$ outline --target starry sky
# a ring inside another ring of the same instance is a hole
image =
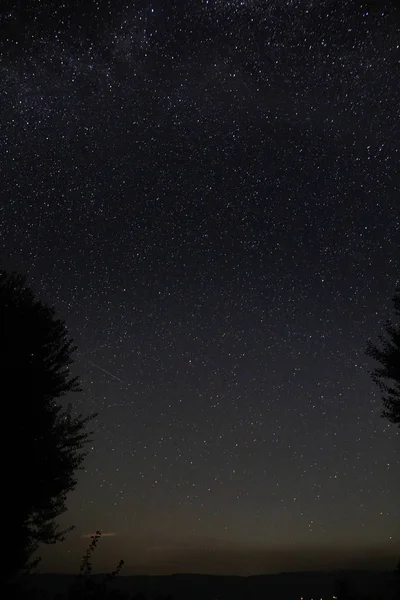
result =
[[[78,346],[74,366],[85,392],[72,398],[78,411],[99,413],[85,466],[61,523],[77,525],[64,544],[43,551],[43,570],[74,570],[92,532],[100,528],[106,534],[98,547],[95,569],[107,568],[124,558],[126,573],[214,572],[244,574],[373,564],[394,567],[400,548],[400,439],[398,430],[380,417],[381,400],[367,372],[373,363],[364,355],[366,340],[381,333],[400,274],[400,13],[397,3],[320,0],[159,0],[28,2],[3,1],[0,16],[0,145],[1,159],[0,258],[3,267],[24,272],[40,298],[55,306]]]

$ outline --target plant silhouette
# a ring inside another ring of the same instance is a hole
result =
[[[379,336],[380,348],[369,340],[367,344],[366,354],[380,363],[380,367],[374,369],[371,374],[373,381],[378,385],[381,391],[384,407],[382,416],[400,427],[400,289],[397,289],[393,299],[394,311],[397,324],[393,324],[391,320],[387,320],[385,324],[385,334]]]
[[[40,543],[50,544],[63,540],[67,530],[60,532],[54,520],[66,510],[65,502],[67,495],[76,486],[76,471],[80,469],[85,456],[84,448],[88,440],[87,425],[95,415],[85,417],[74,413],[70,404],[66,409],[59,402],[69,393],[81,391],[77,378],[71,375],[72,354],[75,349],[63,321],[56,318],[54,309],[38,300],[22,275],[0,271],[0,363],[2,387],[3,427],[7,427],[9,434],[3,436],[2,469],[6,490],[2,497],[3,513],[2,533],[7,541],[7,549],[2,562],[2,578],[5,585],[22,573],[30,570],[38,561],[31,560]]]

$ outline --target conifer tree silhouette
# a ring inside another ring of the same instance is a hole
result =
[[[381,366],[374,369],[371,373],[372,379],[379,387],[381,391],[384,408],[382,416],[400,427],[400,289],[397,289],[393,299],[394,310],[396,322],[394,325],[389,319],[385,324],[385,334],[379,336],[380,348],[369,340],[367,344],[366,354],[380,363]]]

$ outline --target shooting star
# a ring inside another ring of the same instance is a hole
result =
[[[125,382],[120,379],[120,378],[113,374],[96,364],[91,361],[88,361],[88,363],[92,365],[108,375],[114,379],[125,385]]]
[[[101,538],[106,537],[114,537],[118,534],[112,532],[106,533],[100,532],[101,534]],[[89,534],[84,534],[80,537],[85,538],[92,538],[96,536],[98,534],[96,533],[87,533]]]

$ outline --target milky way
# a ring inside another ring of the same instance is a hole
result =
[[[113,2],[69,3],[34,2],[24,11],[5,1],[0,18],[1,176],[0,248],[3,266],[26,273],[33,288],[63,316],[78,346],[75,365],[85,391],[76,402],[78,410],[99,412],[90,453],[64,522],[77,524],[75,546],[59,548],[60,562],[80,551],[79,537],[99,528],[114,535],[104,541],[133,567],[137,558],[129,547],[174,549],[232,544],[236,549],[315,549],[350,546],[363,553],[373,546],[394,557],[400,546],[399,435],[380,415],[381,400],[368,375],[371,364],[364,354],[367,338],[376,338],[391,309],[390,300],[399,281],[400,203],[400,21],[396,3],[370,2],[225,0],[142,1],[116,8]],[[293,567],[283,563],[264,562],[256,571]]]

